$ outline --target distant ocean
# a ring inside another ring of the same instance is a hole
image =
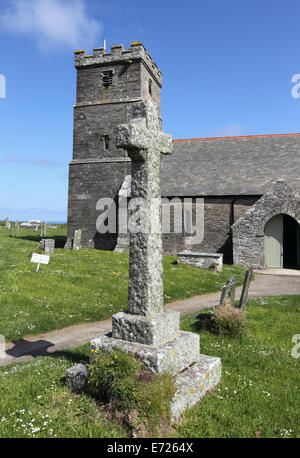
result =
[[[67,224],[67,221],[47,221],[48,224]]]

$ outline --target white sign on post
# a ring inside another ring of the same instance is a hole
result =
[[[37,263],[37,271],[38,273],[40,264],[48,264],[50,259],[50,256],[48,255],[43,255],[35,253],[32,254],[31,262]]]

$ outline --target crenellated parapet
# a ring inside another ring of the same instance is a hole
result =
[[[117,45],[111,46],[111,52],[107,53],[103,47],[93,49],[93,55],[89,56],[84,50],[75,51],[75,66],[77,69],[91,66],[106,65],[112,64],[117,62],[121,62],[130,64],[134,61],[141,59],[148,69],[153,75],[161,86],[162,84],[162,74],[158,67],[152,59],[144,46],[141,42],[133,42],[128,50],[125,50],[123,45]]]

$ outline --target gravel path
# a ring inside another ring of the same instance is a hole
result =
[[[44,355],[48,355],[55,351],[61,350],[78,346],[86,343],[93,339],[106,334],[111,331],[111,319],[93,323],[87,323],[73,326],[32,337],[21,339],[15,342],[6,344],[6,350],[1,352],[1,345],[0,348],[0,366],[2,366],[16,362],[29,360],[37,356]],[[287,275],[265,275],[255,273],[255,279],[251,283],[249,291],[249,298],[255,298],[265,296],[290,295],[300,294],[300,275],[291,276]],[[188,299],[176,301],[166,305],[166,309],[180,311],[182,316],[203,309],[216,305],[219,301],[221,292],[198,296],[194,296]],[[236,299],[239,299],[242,287],[236,288]]]

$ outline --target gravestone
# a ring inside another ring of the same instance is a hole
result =
[[[5,228],[9,228],[9,226],[8,215],[5,219]]]
[[[172,137],[161,131],[159,109],[153,102],[142,102],[134,105],[131,123],[119,126],[117,137],[117,146],[126,150],[132,161],[132,173],[131,198],[143,199],[143,207],[139,212],[143,230],[130,232],[129,280],[128,291],[128,313],[119,313],[112,316],[112,336],[103,336],[90,342],[91,349],[112,351],[116,348],[133,354],[144,363],[155,374],[166,372],[173,374],[176,387],[176,391],[171,404],[171,415],[173,420],[177,419],[185,408],[196,403],[214,386],[219,382],[221,375],[221,362],[219,358],[200,355],[199,335],[179,330],[180,312],[163,310],[163,284],[161,214],[160,167],[162,154],[172,154]]]
[[[20,225],[18,221],[16,221],[16,236],[19,236],[19,231]]]
[[[73,250],[77,250],[81,249],[81,241],[82,233],[81,229],[77,229],[79,230],[75,230],[74,234],[73,245]]]
[[[239,304],[239,308],[241,309],[246,305],[248,296],[249,286],[250,288],[250,283],[253,271],[253,266],[246,271],[241,295]]]
[[[55,240],[53,239],[43,239],[39,242],[38,247],[44,250],[46,255],[54,254],[55,250]]]
[[[65,244],[64,249],[71,250],[73,249],[73,239],[68,238]]]
[[[227,282],[225,286],[223,288],[220,300],[220,306],[224,306],[224,305],[229,303],[232,306],[234,306],[235,295],[236,283],[236,275],[233,275]]]
[[[10,232],[10,237],[13,237],[13,224],[12,223],[8,223],[11,225],[9,226]]]
[[[47,234],[47,224],[48,223],[44,222],[43,229],[43,236],[46,236]]]

